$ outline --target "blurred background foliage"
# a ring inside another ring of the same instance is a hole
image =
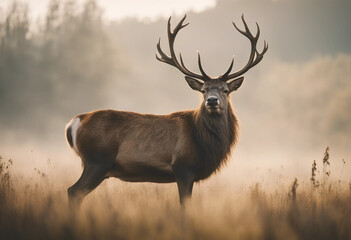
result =
[[[93,108],[103,107],[105,86],[122,68],[119,64],[118,52],[112,39],[106,28],[102,19],[102,11],[97,5],[95,1],[87,1],[81,6],[73,1],[64,2],[53,0],[50,4],[44,20],[34,25],[28,16],[28,6],[15,1],[0,21],[0,112],[0,126],[12,129],[21,130],[35,135],[37,131],[41,136],[55,125],[57,121],[67,121],[76,114],[85,110]]]

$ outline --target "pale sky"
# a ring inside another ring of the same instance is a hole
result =
[[[170,0],[97,0],[98,4],[104,9],[104,16],[110,20],[122,20],[128,17],[134,17],[140,20],[154,20],[160,16],[167,18],[171,15],[180,15],[187,11],[191,11],[200,12],[206,9],[215,7],[216,3],[216,0],[176,0],[178,1]],[[42,17],[46,10],[50,0],[22,0],[20,1],[28,4],[33,18]],[[0,3],[0,7],[4,9],[13,1],[11,0],[2,0]],[[84,2],[83,0],[79,0],[76,2]]]

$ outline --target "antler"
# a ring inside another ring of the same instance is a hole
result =
[[[256,22],[257,30],[256,36],[253,36],[248,27],[247,23],[245,22],[244,15],[241,16],[245,28],[245,32],[237,27],[233,21],[234,26],[238,31],[249,39],[251,43],[251,52],[250,57],[248,62],[244,68],[234,73],[230,74],[229,73],[231,72],[233,65],[234,61],[234,57],[228,69],[225,74],[224,74],[219,78],[223,80],[223,81],[227,81],[231,79],[236,78],[242,75],[248,71],[250,69],[259,63],[268,49],[268,45],[265,40],[264,42],[264,46],[262,51],[260,54],[257,50],[257,44],[260,34],[260,29],[258,24]]]
[[[198,63],[201,74],[194,73],[187,69],[184,64],[181,53],[180,54],[180,64],[178,61],[176,57],[176,55],[174,51],[174,42],[177,34],[182,28],[186,27],[189,23],[183,25],[183,23],[186,17],[186,14],[174,29],[175,30],[171,31],[171,17],[169,18],[168,23],[167,32],[168,30],[168,37],[170,52],[171,56],[170,57],[163,52],[160,46],[160,38],[157,45],[158,54],[159,53],[161,57],[159,57],[156,53],[156,58],[160,61],[171,65],[177,68],[184,74],[188,76],[203,80],[203,81],[207,81],[211,79],[211,77],[207,75],[204,71],[202,67],[200,55],[200,53],[198,53]]]
[[[263,50],[259,53],[257,50],[257,44],[260,34],[260,29],[258,24],[256,22],[257,30],[256,37],[251,33],[246,22],[245,23],[244,15],[241,16],[245,29],[246,30],[242,30],[237,27],[233,21],[234,26],[238,31],[249,39],[251,43],[251,51],[248,63],[246,65],[244,68],[234,73],[230,74],[234,63],[234,57],[227,71],[222,75],[216,78],[212,78],[206,74],[202,67],[200,54],[198,51],[198,64],[201,74],[194,73],[187,69],[184,64],[181,53],[180,54],[180,64],[178,61],[175,54],[174,49],[174,42],[177,34],[182,28],[186,27],[189,23],[182,25],[187,15],[185,15],[172,32],[171,29],[171,16],[169,19],[167,28],[170,52],[171,56],[170,57],[161,50],[160,43],[160,38],[157,45],[157,50],[161,57],[156,54],[156,58],[160,61],[171,65],[179,69],[183,73],[188,76],[189,76],[206,81],[213,79],[219,79],[223,81],[227,81],[231,79],[236,78],[242,75],[261,61],[264,55],[268,49],[268,45],[265,40]]]

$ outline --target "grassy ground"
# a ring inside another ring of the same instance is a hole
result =
[[[66,191],[50,181],[50,175],[35,169],[31,178],[11,175],[12,160],[0,159],[0,239],[351,239],[351,186],[348,182],[333,181],[329,180],[328,159],[324,160],[320,174],[316,174],[317,170],[312,167],[312,179],[299,180],[274,187],[267,188],[258,183],[254,185],[235,188],[230,184],[223,182],[215,182],[211,184],[198,184],[191,200],[183,211],[179,207],[176,184],[156,184],[144,183],[140,184],[126,183],[117,180],[107,181],[86,198],[80,211],[70,212],[67,206]]]

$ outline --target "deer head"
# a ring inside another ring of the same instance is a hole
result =
[[[173,66],[180,70],[185,76],[186,81],[192,89],[201,92],[203,95],[203,104],[208,112],[211,114],[220,114],[226,111],[228,106],[228,97],[230,93],[237,90],[241,85],[244,78],[242,75],[261,61],[268,48],[268,44],[264,41],[264,46],[261,52],[257,52],[257,44],[260,34],[260,29],[258,24],[256,22],[257,28],[257,32],[255,37],[250,31],[242,15],[242,19],[245,30],[239,29],[233,21],[234,26],[238,31],[249,39],[251,43],[251,53],[248,62],[245,67],[235,73],[231,73],[235,59],[233,58],[227,71],[223,74],[216,77],[212,77],[205,73],[202,66],[200,54],[198,51],[198,65],[201,74],[195,73],[185,67],[181,54],[179,55],[180,63],[178,60],[174,51],[174,42],[177,34],[182,28],[186,27],[189,23],[183,24],[186,18],[186,14],[171,32],[171,17],[169,18],[167,31],[170,51],[170,56],[164,53],[160,46],[160,39],[157,45],[157,49],[160,56],[156,54],[156,58],[160,61]]]

